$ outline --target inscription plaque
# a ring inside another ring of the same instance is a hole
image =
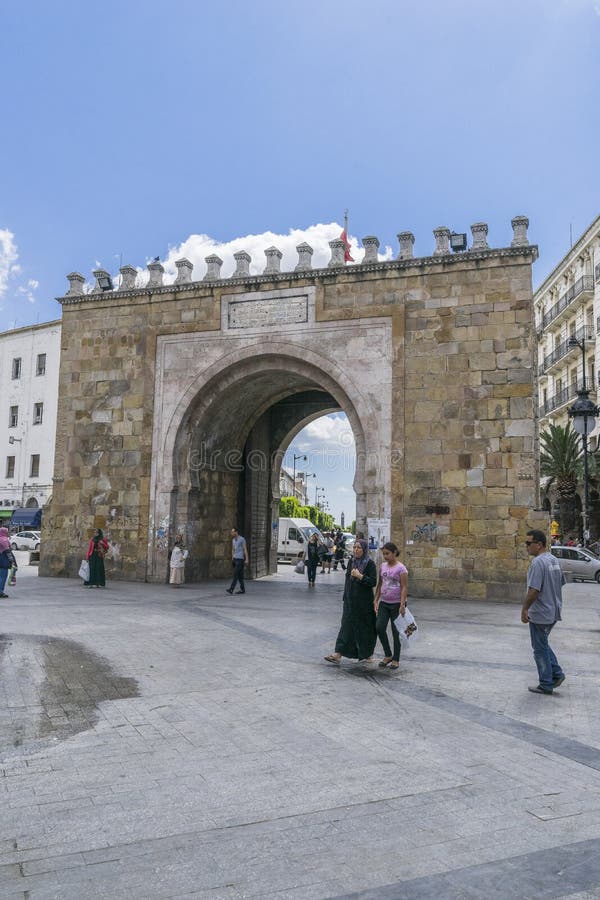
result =
[[[243,328],[252,328],[290,324],[304,323],[308,321],[308,299],[307,295],[292,296],[241,301],[229,301],[228,308],[228,328],[232,329]]]

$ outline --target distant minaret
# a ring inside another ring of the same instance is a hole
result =
[[[345,516],[344,512],[341,512],[340,521],[341,528],[344,529],[345,523]]]

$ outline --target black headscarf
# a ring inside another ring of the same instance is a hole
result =
[[[363,573],[367,563],[369,561],[368,548],[368,544],[366,540],[358,539],[354,545],[354,549],[358,545],[362,547],[363,553],[359,559],[354,555],[352,560],[352,564],[348,567],[350,570],[354,568],[358,569],[361,574]]]

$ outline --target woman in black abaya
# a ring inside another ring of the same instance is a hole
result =
[[[335,647],[335,652],[324,657],[326,661],[339,664],[343,657],[367,661],[371,659],[376,643],[376,619],[373,590],[377,582],[377,573],[375,563],[368,557],[368,543],[364,540],[357,540],[354,545],[353,556],[347,567],[344,590],[342,620]]]

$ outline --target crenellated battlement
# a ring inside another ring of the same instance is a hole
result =
[[[296,245],[298,260],[293,270],[287,271],[281,269],[283,254],[275,245],[264,250],[265,266],[261,273],[251,274],[252,257],[245,249],[234,253],[235,268],[229,276],[222,275],[223,260],[215,253],[205,257],[206,270],[194,279],[194,264],[188,259],[182,258],[175,261],[177,273],[173,280],[165,283],[165,266],[157,259],[147,263],[146,273],[130,265],[120,267],[120,283],[116,286],[111,275],[105,268],[93,271],[95,285],[87,291],[85,277],[79,272],[68,273],[69,289],[64,297],[56,298],[59,302],[68,304],[82,301],[91,295],[112,295],[116,293],[158,291],[184,288],[198,283],[241,282],[302,278],[309,274],[319,275],[336,274],[345,269],[370,271],[431,265],[461,259],[520,253],[526,248],[536,257],[537,249],[529,244],[528,233],[529,220],[524,216],[517,216],[511,220],[513,238],[509,247],[491,248],[488,243],[488,224],[480,222],[471,225],[472,245],[467,247],[466,235],[457,235],[444,225],[433,230],[435,244],[430,256],[414,257],[415,235],[409,231],[398,232],[399,251],[394,259],[379,258],[380,242],[376,236],[370,235],[362,239],[364,254],[360,261],[349,263],[345,261],[346,244],[339,238],[328,242],[331,255],[326,267],[313,269],[312,260],[314,250],[307,242]]]

